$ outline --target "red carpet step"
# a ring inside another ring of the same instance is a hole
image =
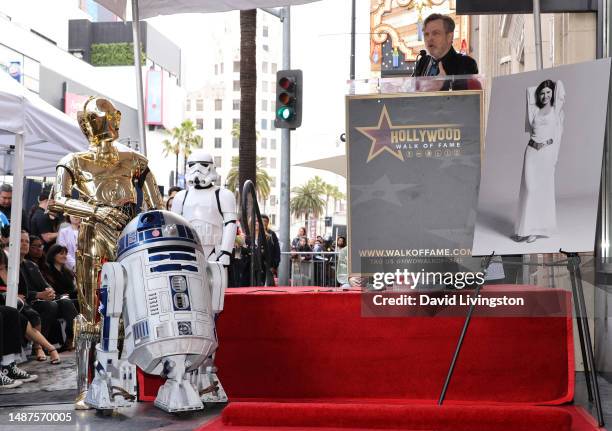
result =
[[[225,309],[217,322],[220,345],[216,360],[221,380],[231,401],[283,401],[396,400],[437,400],[464,320],[460,317],[365,318],[361,316],[361,294],[353,292],[305,292],[299,289],[279,289],[274,292],[251,289],[230,289],[225,299]],[[558,405],[573,400],[574,376],[573,344],[571,318],[563,317],[476,317],[472,320],[446,400]],[[140,374],[140,398],[146,400],[154,399],[161,379]],[[550,302],[569,300],[569,294],[552,289],[539,289],[538,295],[551,298]],[[534,292],[533,288],[525,288],[525,292]]]
[[[450,405],[441,407],[434,405],[339,404],[329,403],[274,403],[240,402],[231,404],[223,410],[222,422],[230,428],[234,426],[285,427],[334,427],[338,428],[395,429],[448,431],[535,431],[571,431],[572,418],[569,413],[560,409],[525,406],[502,406]]]

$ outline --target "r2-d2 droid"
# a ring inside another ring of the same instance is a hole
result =
[[[195,381],[198,367],[213,354],[217,347],[211,298],[211,283],[218,283],[224,269],[221,264],[207,263],[197,233],[183,217],[171,212],[154,210],[139,215],[126,226],[119,240],[116,262],[105,263],[103,267],[100,296],[100,312],[102,320],[100,343],[96,345],[96,365],[95,376],[87,395],[86,403],[101,411],[128,405],[135,399],[136,365],[146,373],[164,376],[168,379],[159,390],[154,405],[170,413],[204,408]],[[124,336],[121,359],[118,352],[119,324],[122,316],[124,325]]]

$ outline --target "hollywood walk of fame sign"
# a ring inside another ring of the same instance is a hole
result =
[[[349,226],[349,273],[354,274],[368,274],[407,269],[411,271],[430,270],[455,271],[473,269],[474,262],[470,256],[474,225],[474,215],[480,178],[480,164],[483,139],[483,91],[453,91],[445,92],[359,95],[347,96],[347,135]]]

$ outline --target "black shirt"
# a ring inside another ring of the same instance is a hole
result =
[[[49,266],[45,274],[47,280],[51,286],[55,290],[56,296],[68,295],[72,298],[76,298],[75,278],[69,271],[65,269],[59,272],[54,266]]]
[[[18,293],[24,295],[28,303],[30,303],[36,299],[36,294],[45,290],[46,288],[51,287],[45,280],[37,265],[30,260],[24,259],[20,265],[20,275],[19,280]]]
[[[57,231],[56,226],[55,220],[52,220],[48,213],[45,213],[44,209],[38,206],[31,217],[30,222],[30,234],[38,236],[42,238],[42,234],[49,233],[53,233]],[[45,249],[47,249],[56,242],[54,240],[50,242],[45,242]]]
[[[276,268],[280,265],[281,257],[281,252],[280,247],[279,240],[275,232],[271,230],[267,230],[268,234],[270,235],[271,241],[271,248],[272,268]]]

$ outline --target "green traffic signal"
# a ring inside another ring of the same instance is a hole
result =
[[[276,109],[274,123],[276,128],[290,129],[293,130],[300,126],[302,115],[301,111],[302,107],[302,71],[297,69],[292,70],[279,70],[276,75]]]
[[[277,118],[278,118],[284,121],[288,121],[290,120],[294,117],[295,113],[293,109],[287,106],[281,106],[277,111]]]

